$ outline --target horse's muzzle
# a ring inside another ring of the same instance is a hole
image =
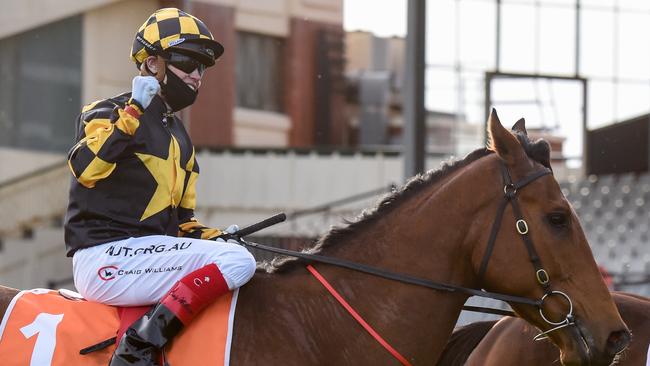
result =
[[[624,351],[631,341],[631,333],[626,329],[619,330],[611,332],[603,348],[596,345],[595,341],[589,332],[580,322],[576,322],[576,326],[570,331],[578,343],[572,354],[563,354],[562,361],[563,365],[568,366],[608,366],[613,363],[617,355]]]
[[[625,350],[629,344],[631,340],[631,334],[629,330],[625,329],[612,332],[608,338],[606,344],[605,353],[613,357],[617,355]]]

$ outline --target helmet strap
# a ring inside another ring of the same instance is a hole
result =
[[[140,76],[152,76],[156,78],[159,82],[163,82],[166,74],[166,63],[163,58],[159,56],[155,56],[156,58],[155,64],[158,71],[157,73],[152,72],[147,65],[146,59],[141,65],[140,68]]]

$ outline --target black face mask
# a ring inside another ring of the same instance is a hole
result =
[[[199,92],[193,90],[180,78],[173,72],[167,68],[166,73],[166,83],[160,83],[162,94],[168,104],[175,113],[194,103]]]

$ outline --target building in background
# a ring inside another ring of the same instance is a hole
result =
[[[378,37],[371,33],[363,31],[352,31],[346,33],[345,43],[346,49],[347,113],[351,129],[351,144],[365,147],[389,145],[397,149],[401,148],[404,123],[402,104],[403,98],[405,51],[405,39],[400,37]],[[478,124],[469,124],[462,115],[444,111],[429,110],[427,114],[427,130],[426,147],[428,152],[441,155],[463,156],[483,143],[483,126]]]
[[[199,1],[105,0],[43,2],[35,0],[4,3],[0,24],[0,147],[38,151],[65,152],[73,142],[75,118],[83,104],[130,90],[132,77],[138,72],[129,58],[129,51],[135,32],[155,9],[170,6],[181,8],[201,18],[225,47],[225,54],[205,77],[198,102],[182,114],[193,140],[198,147],[229,146],[298,147],[339,144],[343,137],[342,36],[342,0],[288,0],[254,1],[210,0]]]

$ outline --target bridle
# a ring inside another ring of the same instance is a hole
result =
[[[532,339],[537,340],[545,339],[549,333],[571,325],[575,325],[575,319],[573,315],[573,305],[569,296],[561,291],[550,289],[550,278],[547,271],[543,267],[534,245],[532,239],[529,235],[529,227],[527,222],[524,218],[517,199],[517,195],[518,191],[539,178],[552,174],[551,170],[546,167],[525,177],[517,182],[513,182],[505,163],[501,162],[501,170],[504,183],[504,196],[498,207],[496,215],[492,227],[485,253],[482,260],[478,276],[480,282],[482,283],[494,248],[506,207],[510,204],[513,209],[513,213],[515,217],[515,227],[517,232],[520,236],[527,250],[531,262],[534,268],[537,283],[542,287],[544,294],[539,301],[538,310],[542,319],[547,323],[553,327],[537,335]],[[568,312],[563,320],[558,322],[551,321],[544,313],[543,306],[545,300],[553,296],[560,296],[565,300],[569,307]]]
[[[545,339],[549,333],[574,324],[573,305],[570,297],[563,292],[550,289],[550,277],[542,265],[529,234],[529,227],[523,216],[517,200],[517,193],[523,188],[541,177],[552,174],[550,169],[544,168],[514,183],[505,164],[501,161],[501,167],[504,183],[504,196],[498,207],[495,219],[492,226],[489,239],[479,272],[478,277],[482,283],[490,259],[507,205],[512,205],[516,221],[516,230],[520,235],[525,245],[534,268],[537,283],[544,289],[544,295],[539,299],[535,299],[499,293],[436,282],[413,276],[389,271],[379,268],[345,260],[316,254],[311,254],[273,247],[243,240],[242,237],[284,220],[283,214],[278,215],[259,223],[240,230],[235,235],[235,239],[245,246],[274,253],[332,265],[400,282],[424,287],[435,290],[460,293],[475,296],[494,299],[511,303],[517,303],[537,307],[542,319],[553,328],[534,336],[535,340]],[[562,321],[556,322],[549,319],[544,313],[543,306],[545,301],[552,296],[563,297],[570,309]],[[478,307],[464,306],[465,310],[486,312],[503,315],[515,315],[512,312]],[[283,219],[274,219],[281,215]]]

